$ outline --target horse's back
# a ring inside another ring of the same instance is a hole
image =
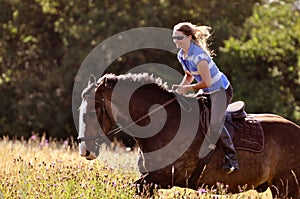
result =
[[[272,114],[252,114],[251,116],[260,122],[264,131],[265,143],[272,143],[272,145],[277,145],[275,146],[282,148],[284,152],[285,151],[292,147],[293,151],[297,151],[300,155],[300,126],[289,120],[285,118],[278,115]]]
[[[263,125],[279,125],[285,128],[289,127],[290,128],[295,128],[300,134],[300,126],[285,118],[281,116],[274,114],[250,114],[248,115],[256,119]]]

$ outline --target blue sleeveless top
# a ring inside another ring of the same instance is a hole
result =
[[[202,77],[199,75],[198,71],[197,66],[200,61],[205,60],[208,62],[208,67],[209,67],[212,80],[212,84],[211,87],[205,88],[202,90],[206,93],[212,93],[218,91],[223,88],[223,89],[227,89],[230,84],[230,83],[226,76],[220,71],[215,63],[212,59],[201,47],[197,45],[193,42],[192,41],[189,49],[188,54],[188,55],[186,59],[183,58],[184,52],[181,48],[180,51],[179,50],[177,57],[179,61],[182,65],[184,69],[188,71],[193,75],[197,82],[198,82],[202,81]]]

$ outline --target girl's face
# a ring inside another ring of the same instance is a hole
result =
[[[191,36],[187,36],[181,32],[179,31],[174,30],[173,32],[172,39],[173,37],[173,42],[174,42],[177,48],[184,48],[189,46],[191,38]]]

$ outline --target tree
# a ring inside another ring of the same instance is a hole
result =
[[[237,38],[232,37],[225,42],[225,47],[223,50],[222,59],[228,69],[226,72],[230,74],[236,93],[236,99],[240,99],[245,100],[249,111],[254,112],[273,112],[284,116],[293,120],[299,120],[300,116],[299,112],[300,102],[300,53],[299,49],[300,45],[300,23],[299,10],[291,3],[280,2],[256,6],[253,14],[246,22],[243,27],[243,32],[241,36]]]
[[[156,27],[171,28],[180,21],[190,21],[194,23],[212,26],[215,33],[213,48],[217,51],[219,46],[223,46],[223,41],[231,35],[238,36],[241,31],[241,26],[247,17],[251,15],[253,6],[257,1],[253,0],[249,1],[243,0],[238,3],[233,0],[228,1],[222,0],[203,1],[189,0],[176,0],[172,1],[166,0],[155,1],[147,0],[136,1],[126,0],[122,1],[96,0],[83,1],[79,0],[70,1],[66,0],[0,0],[0,7],[0,89],[0,95],[2,99],[0,109],[0,134],[8,134],[12,136],[30,136],[32,131],[41,133],[45,132],[51,137],[60,137],[77,136],[72,115],[72,90],[74,81],[84,81],[83,77],[76,77],[77,70],[87,54],[99,43],[113,35],[133,28],[146,27]],[[140,64],[155,62],[168,65],[182,71],[180,66],[175,56],[159,50],[151,49],[145,49],[129,53],[111,63],[112,72],[121,73]]]

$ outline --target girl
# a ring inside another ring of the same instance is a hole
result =
[[[214,145],[220,137],[219,143],[225,156],[225,159],[223,167],[227,172],[228,174],[239,168],[238,167],[237,155],[230,136],[227,130],[224,126],[225,114],[226,109],[232,98],[233,92],[231,85],[226,76],[222,73],[214,62],[211,57],[212,53],[208,48],[207,40],[211,35],[209,31],[211,27],[203,26],[197,26],[187,22],[183,22],[174,26],[172,40],[180,50],[179,51],[177,57],[182,66],[185,73],[184,77],[179,85],[173,85],[173,88],[180,94],[185,94],[191,91],[201,91],[210,95],[211,101],[211,116],[209,132],[206,133],[212,137],[216,137]],[[195,78],[196,83],[192,83]]]

